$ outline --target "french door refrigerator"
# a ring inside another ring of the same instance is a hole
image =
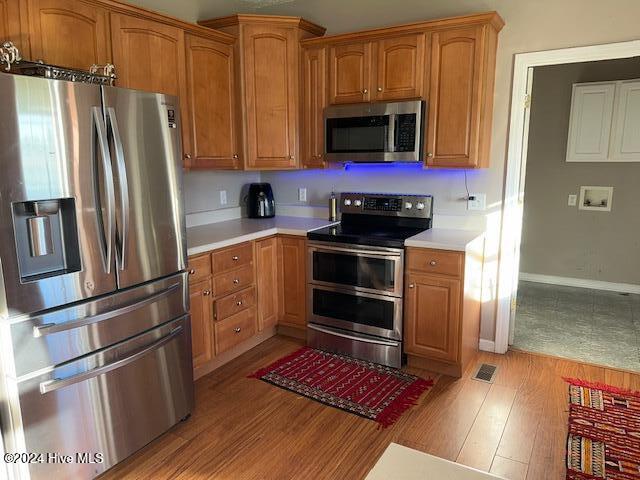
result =
[[[190,326],[186,272],[186,244],[182,197],[181,150],[177,99],[170,96],[92,84],[0,73],[0,265],[0,416],[5,452],[30,454],[9,465],[10,474],[17,479],[88,479],[96,476],[145,445],[191,413],[193,402]]]

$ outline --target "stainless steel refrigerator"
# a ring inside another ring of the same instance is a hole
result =
[[[193,392],[190,326],[186,272],[186,244],[182,196],[181,149],[177,98],[169,96],[93,84],[0,73],[0,378],[0,416],[5,452],[70,455],[73,461],[65,464],[53,457],[8,465],[12,476],[21,479],[86,479],[95,477],[146,444],[189,415],[193,405]]]

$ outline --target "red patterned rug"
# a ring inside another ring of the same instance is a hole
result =
[[[569,390],[570,394],[569,429],[567,444],[567,480],[599,479],[616,480],[640,480],[640,392],[632,392],[603,384],[591,383],[573,379],[565,379],[570,385]]]
[[[307,347],[303,347],[297,351],[254,373],[249,377],[256,378],[330,406],[376,421],[384,427],[391,425],[409,408],[416,403],[421,394],[431,388],[434,383],[434,379],[422,379],[399,370],[337,354],[328,353]]]

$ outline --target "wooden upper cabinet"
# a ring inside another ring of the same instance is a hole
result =
[[[426,34],[421,33],[384,39],[377,42],[376,83],[374,95],[375,100],[396,100],[422,97],[423,93],[425,66],[425,56]]]
[[[297,137],[297,65],[298,40],[293,29],[268,25],[252,24],[243,27],[245,100],[246,110],[247,156],[246,165],[248,169],[262,169],[293,168],[297,166],[296,151]]]
[[[462,168],[488,167],[493,97],[493,84],[497,31],[485,25],[441,31],[433,34],[431,50],[431,71],[426,142],[426,164],[431,167]]]
[[[87,70],[94,64],[99,64],[103,65],[111,61],[111,46],[109,32],[109,20],[107,11],[95,5],[76,0],[29,0],[29,28],[32,58],[44,61],[48,63],[76,69]],[[2,9],[0,5],[0,16]]]
[[[405,349],[407,353],[438,360],[450,362],[455,362],[458,358],[460,338],[459,336],[460,326],[461,284],[459,279],[452,279],[435,276],[410,273],[407,277],[405,324]]]
[[[371,98],[371,77],[371,68],[372,46],[371,42],[359,42],[343,45],[331,46],[329,50],[329,80],[330,84],[329,103],[334,104],[342,104],[368,102]]]
[[[198,36],[186,34],[186,66],[187,100],[190,141],[185,147],[185,167],[193,168],[240,169],[239,148],[239,136],[237,131],[236,90],[234,74],[234,57],[233,46]]]
[[[326,105],[327,74],[326,50],[323,46],[319,48],[305,48],[302,52],[302,80],[301,85],[302,93],[301,97],[302,101],[301,110],[302,114],[301,131],[301,163],[306,168],[324,168],[324,109]]]

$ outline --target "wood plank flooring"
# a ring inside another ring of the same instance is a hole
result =
[[[477,361],[497,364],[499,368],[493,385],[470,379],[476,365],[471,365],[461,380],[443,376],[428,394],[392,427],[382,430],[373,422],[315,402],[246,376],[300,347],[300,341],[284,337],[274,337],[196,382],[196,408],[190,418],[102,476],[100,480],[125,479],[150,480],[239,479],[363,479],[389,443],[394,442],[515,480],[565,479],[565,445],[568,413],[567,386],[561,377],[569,376],[640,390],[640,375],[521,352],[510,352],[506,355],[480,353]],[[410,368],[411,373],[424,375],[428,373]]]

